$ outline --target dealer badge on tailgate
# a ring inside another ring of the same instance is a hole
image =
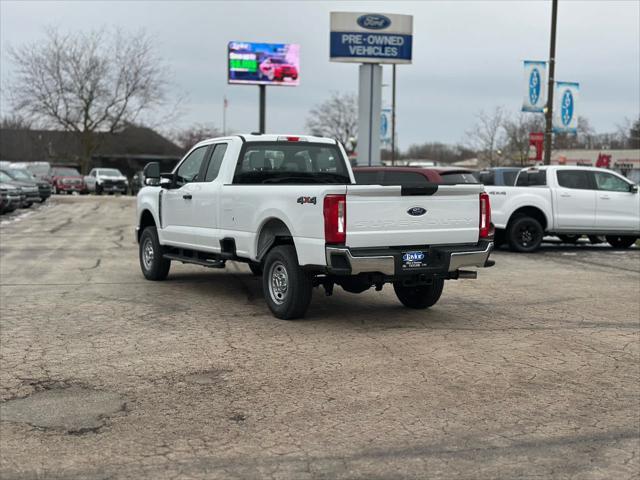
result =
[[[402,269],[422,268],[427,266],[427,253],[420,251],[412,251],[410,252],[404,252],[402,255]]]

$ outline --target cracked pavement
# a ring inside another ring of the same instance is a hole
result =
[[[49,205],[0,225],[0,478],[5,479],[134,479],[267,478],[272,479],[503,478],[638,479],[640,467],[640,248],[620,252],[607,247],[548,245],[535,255],[495,252],[496,267],[480,271],[478,280],[447,281],[441,302],[425,312],[401,308],[390,287],[353,296],[338,288],[328,299],[317,289],[306,320],[285,322],[271,316],[263,300],[260,283],[244,265],[229,262],[223,271],[173,263],[167,282],[145,282],[140,272],[134,235],[134,199],[123,197],[54,197]],[[58,419],[84,415],[90,410],[90,428],[66,428]],[[116,404],[100,410],[104,398]]]

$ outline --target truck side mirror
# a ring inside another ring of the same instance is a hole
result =
[[[638,185],[634,184],[631,184],[629,187],[629,191],[632,193],[638,193]]]
[[[143,170],[143,176],[145,180],[145,185],[158,185],[160,180],[160,167],[158,162],[151,162],[146,164]]]

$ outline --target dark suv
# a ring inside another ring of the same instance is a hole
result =
[[[41,203],[51,196],[51,187],[49,183],[43,180],[39,180],[29,171],[25,169],[11,167],[1,170],[17,182],[38,187],[39,200]]]

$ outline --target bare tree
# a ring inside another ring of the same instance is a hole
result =
[[[479,152],[479,157],[492,167],[498,165],[499,161],[499,152],[504,139],[504,126],[505,113],[503,107],[496,107],[492,112],[488,113],[481,110],[476,116],[477,121],[473,129],[467,132],[467,142],[475,149]]]
[[[167,70],[155,54],[152,41],[145,33],[126,34],[119,30],[112,32],[102,30],[85,33],[63,34],[54,29],[47,29],[44,40],[9,49],[9,56],[16,68],[9,85],[11,102],[16,113],[41,125],[78,133],[83,151],[81,161],[84,170],[88,169],[92,154],[98,146],[96,132],[116,132],[126,124],[139,123],[143,114],[153,111],[166,104]]]
[[[307,129],[314,135],[325,136],[334,138],[341,142],[350,153],[354,150],[354,147],[352,139],[357,136],[357,98],[355,94],[349,93],[332,92],[331,97],[324,102],[314,107],[309,113],[306,123]]]
[[[184,129],[183,129],[171,134],[171,137],[185,152],[202,140],[221,136],[221,132],[214,125],[200,124],[196,124]]]
[[[11,130],[20,129],[29,129],[33,127],[33,122],[19,115],[15,114],[11,114],[7,116],[3,116],[0,120],[0,128],[5,129],[13,129]]]
[[[539,132],[544,132],[545,125],[544,116],[537,114],[520,112],[511,118],[506,116],[503,124],[505,136],[505,142],[504,149],[506,157],[522,166],[527,163],[529,156],[529,138],[530,133]]]

